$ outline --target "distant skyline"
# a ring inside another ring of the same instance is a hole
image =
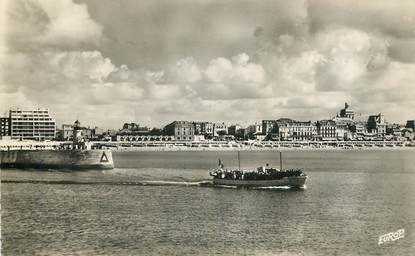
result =
[[[71,123],[78,118],[83,124],[118,129],[124,122],[135,122],[145,126],[161,126],[176,120],[205,120],[244,124],[261,120],[288,117],[299,120],[311,120],[326,119],[336,114],[347,101],[354,111],[366,115],[383,113],[389,122],[403,123],[409,119],[415,119],[415,2],[411,0],[393,1],[386,0],[302,1],[269,0],[261,1],[235,0],[227,1],[205,0],[131,0],[121,1],[99,0],[77,1],[65,0],[12,0],[0,3],[0,61],[0,114],[12,107],[48,107],[59,123]]]

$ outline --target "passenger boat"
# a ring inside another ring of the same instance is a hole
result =
[[[221,160],[219,160],[219,167],[216,169],[210,172],[210,174],[213,178],[213,185],[245,187],[263,187],[286,186],[293,188],[304,188],[307,176],[302,169],[294,169],[284,170],[282,167],[282,154],[280,151],[280,169],[273,168],[268,165],[259,167],[255,170],[241,170],[240,165],[240,154],[238,151],[238,158],[239,168],[235,170],[224,169],[224,166]]]

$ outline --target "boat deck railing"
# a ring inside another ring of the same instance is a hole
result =
[[[264,172],[260,171],[256,171],[234,170],[216,170],[210,173],[214,178],[219,179],[244,180],[265,180],[280,179],[286,177],[292,177],[305,175],[302,169],[294,169],[280,170],[271,168],[264,171]]]

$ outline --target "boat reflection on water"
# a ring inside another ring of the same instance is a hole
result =
[[[272,187],[305,188],[307,176],[302,169],[288,169],[284,170],[282,167],[282,154],[280,151],[280,169],[273,168],[268,165],[259,167],[255,170],[242,170],[240,167],[240,154],[238,151],[238,158],[239,168],[235,170],[229,170],[224,168],[223,162],[219,159],[219,164],[218,168],[210,172],[210,174],[213,178],[213,185],[240,187],[255,187],[257,188]]]

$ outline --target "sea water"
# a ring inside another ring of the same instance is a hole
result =
[[[284,151],[283,156],[283,168],[303,168],[308,175],[307,188],[303,190],[292,190],[280,188],[266,189],[238,189],[207,187],[199,185],[209,179],[208,170],[216,167],[219,157],[227,168],[237,168],[237,152],[222,151],[192,152],[113,152],[116,169],[102,171],[40,170],[1,170],[1,209],[2,255],[236,255],[413,255],[415,248],[415,150],[385,150],[336,150],[330,151],[316,150]],[[250,151],[241,153],[241,168],[250,169],[268,163],[272,166],[279,167],[279,154],[275,151]],[[379,245],[379,237],[400,229],[405,229],[405,238]]]

